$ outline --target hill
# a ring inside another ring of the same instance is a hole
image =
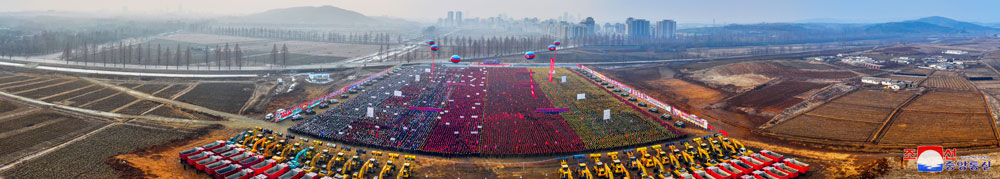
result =
[[[237,21],[256,23],[281,24],[305,24],[328,25],[360,25],[380,23],[382,22],[357,12],[352,11],[332,6],[320,6],[318,7],[295,7],[270,10],[237,18]]]

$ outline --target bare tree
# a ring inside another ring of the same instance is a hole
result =
[[[283,67],[284,65],[287,69],[287,63],[288,55],[289,51],[287,47],[287,44],[283,44],[282,50],[281,55],[282,53]]]
[[[181,61],[182,56],[181,51],[180,44],[178,44],[176,49],[175,62],[175,69],[179,70],[179,66]]]
[[[164,64],[164,69],[169,69],[169,62],[172,58],[171,57],[171,51],[169,47],[167,47],[164,54],[164,59],[165,59],[167,64]]]
[[[271,53],[271,57],[272,61],[271,66],[272,67],[277,64],[277,58],[278,50],[275,43],[274,45],[273,43],[273,47]]]
[[[69,42],[67,42],[63,52],[62,57],[66,62],[68,64],[69,64],[70,58],[71,53],[70,46]]]
[[[238,67],[238,70],[241,70],[242,68],[242,61],[241,63],[242,57],[242,52],[240,48],[238,43],[236,43],[234,48],[235,58],[235,62]]]
[[[161,50],[161,45],[159,44],[157,44],[157,54],[156,65],[160,65],[161,63],[162,56],[163,54]]]
[[[185,62],[186,70],[190,70],[191,54],[191,49],[189,46],[186,50],[185,55]]]

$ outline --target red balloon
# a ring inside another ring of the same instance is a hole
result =
[[[430,40],[426,43],[428,43],[428,45],[435,45],[435,41],[434,40]]]
[[[458,63],[461,62],[461,57],[457,55],[453,55],[450,60],[450,61],[454,63]]]

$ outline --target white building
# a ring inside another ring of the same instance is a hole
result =
[[[963,55],[968,54],[968,52],[960,50],[944,50],[946,51],[941,52],[945,54],[958,55]]]

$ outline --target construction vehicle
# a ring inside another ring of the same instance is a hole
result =
[[[260,154],[266,158],[270,158],[273,156],[275,156],[280,153],[280,150],[284,148],[283,147],[287,145],[287,144],[286,140],[282,139],[272,143],[266,147],[265,146],[265,150]]]
[[[572,173],[572,171],[566,161],[566,159],[561,159],[561,168],[559,169],[560,179],[573,179],[574,177],[574,175]]]
[[[400,155],[393,153],[389,153],[388,155],[388,159],[386,163],[386,165],[384,165],[382,169],[379,173],[378,178],[385,178],[390,176],[392,172],[395,168],[394,160]]]
[[[363,164],[360,169],[353,174],[354,179],[364,179],[365,174],[370,173],[372,169],[376,168],[375,163],[377,163],[376,159],[375,158],[371,158]]]
[[[397,179],[408,179],[410,174],[411,166],[410,168],[410,163],[404,163],[400,169],[398,174],[397,175]]]
[[[651,155],[648,152],[646,147],[640,147],[635,150],[638,151],[641,157],[640,160],[644,168],[645,167],[654,167],[655,165]]]
[[[319,152],[308,161],[304,165],[303,170],[307,172],[318,172],[319,168],[326,168],[323,165],[327,164],[330,160],[331,156],[329,153],[329,150],[324,149],[322,152]]]
[[[341,168],[341,174],[346,175],[347,175],[347,172],[353,170],[351,169],[355,168],[358,162],[359,158],[360,157],[356,155],[354,156],[353,156],[345,162]]]
[[[310,147],[304,148],[297,153],[295,157],[291,159],[288,163],[291,168],[297,168],[304,165],[303,164],[302,162],[307,161],[308,161],[312,158],[307,158],[313,156],[315,152],[314,153],[315,148],[311,146]]]
[[[253,144],[254,145],[250,147],[250,151],[253,152],[263,152],[267,146],[274,142],[275,140],[274,136],[269,136],[265,138],[262,138],[262,140],[259,140]]]
[[[630,169],[637,169],[635,165],[633,165],[637,159],[635,155],[634,156],[634,151],[633,149],[629,149],[624,151],[628,159],[627,163],[629,164],[628,167]]]
[[[709,154],[708,150],[710,150],[710,146],[706,143],[701,140],[704,138],[695,138],[693,140],[697,146],[696,148],[697,152],[696,156],[698,157],[705,166],[714,166],[718,164],[718,162],[712,158],[713,157]]]
[[[618,152],[610,152],[606,154],[611,158],[613,167],[613,174],[616,174],[622,176],[626,179],[630,178],[630,175],[628,171],[620,159],[619,160]]]
[[[610,167],[599,159],[603,156],[599,153],[594,153],[589,156],[595,161],[594,171],[597,173],[597,177],[608,179],[614,179],[614,174]]]
[[[282,163],[287,160],[290,155],[297,154],[296,151],[300,151],[302,149],[300,143],[293,143],[295,144],[286,146],[277,153],[272,156],[272,159],[277,161],[278,163]]]

